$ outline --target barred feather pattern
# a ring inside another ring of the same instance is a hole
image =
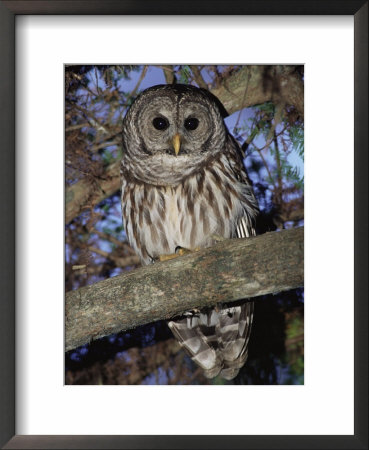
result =
[[[214,244],[214,235],[226,238],[243,238],[255,235],[254,220],[258,212],[258,206],[243,164],[243,154],[239,145],[223,126],[218,126],[211,131],[211,151],[175,156],[162,152],[154,155],[141,151],[142,143],[134,128],[139,116],[139,108],[130,112],[124,123],[124,152],[121,167],[122,190],[121,197],[123,219],[128,240],[139,256],[143,264],[153,263],[160,255],[174,253],[177,247],[192,249],[208,247]],[[197,365],[202,368],[206,377],[212,378],[218,375],[229,380],[235,377],[247,359],[247,349],[253,317],[254,303],[246,301],[235,306],[223,306],[202,311],[189,311],[182,317],[168,322],[171,331],[182,347]],[[215,109],[210,111],[215,117],[218,113]],[[127,135],[132,141],[127,144]],[[168,86],[158,88],[168,90]],[[219,115],[219,123],[224,123]]]
[[[256,205],[250,185],[238,180],[229,159],[224,154],[219,157],[175,186],[154,186],[130,177],[122,177],[122,213],[128,240],[140,257],[144,264],[152,262],[162,254],[174,253],[178,246],[189,249],[207,247],[213,244],[212,235],[217,235],[227,238],[242,236],[249,237],[253,232],[252,223],[256,213]],[[123,174],[127,171],[123,169]]]

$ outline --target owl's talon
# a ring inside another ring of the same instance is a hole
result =
[[[184,256],[200,250],[199,246],[193,249],[189,249],[178,246],[177,248],[176,246],[175,253],[173,254],[167,254],[161,255],[158,257],[159,261],[165,261],[177,258],[179,256]]]
[[[165,261],[177,258],[179,255],[175,253],[173,254],[167,254],[159,255],[158,259],[162,262]]]

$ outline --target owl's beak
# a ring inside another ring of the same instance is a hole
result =
[[[180,149],[181,143],[180,136],[178,133],[174,135],[172,142],[176,157],[177,156],[178,156]]]

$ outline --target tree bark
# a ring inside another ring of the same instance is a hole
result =
[[[267,102],[279,103],[294,106],[300,115],[304,117],[304,87],[302,79],[295,71],[295,66],[252,65],[244,67],[225,80],[222,86],[211,91],[222,103],[229,114],[244,108],[253,106]]]
[[[244,108],[267,102],[282,103],[288,105],[293,105],[302,117],[304,113],[304,91],[303,82],[299,76],[294,72],[295,66],[266,66],[257,65],[253,66],[245,66],[225,80],[222,86],[211,91],[223,104],[229,114]],[[92,208],[104,199],[112,195],[120,189],[119,167],[119,161],[114,161],[106,170],[103,178],[92,181],[87,178],[81,180],[66,189],[66,209],[65,220],[67,224],[83,211]]]
[[[156,263],[66,294],[65,315],[65,347],[67,351],[101,337],[159,320],[169,319],[182,314],[186,311],[247,298],[253,298],[266,294],[275,293],[303,286],[304,273],[303,258],[303,244],[304,228],[299,228],[270,233],[250,238],[225,240],[210,248],[168,261]]]

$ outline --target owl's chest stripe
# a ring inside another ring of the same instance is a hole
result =
[[[203,201],[202,201],[200,205],[199,214],[200,222],[202,222],[203,229],[203,233],[204,235],[208,235],[210,230],[209,221],[206,211],[206,207]]]
[[[167,217],[171,225],[171,226],[175,227],[179,226],[176,224],[178,223],[179,211],[180,208],[178,207],[179,201],[178,203],[179,198],[176,198],[175,194],[173,189],[169,188],[167,188],[167,194],[168,204],[167,213]],[[164,219],[162,220],[165,220],[165,216],[164,214]]]

